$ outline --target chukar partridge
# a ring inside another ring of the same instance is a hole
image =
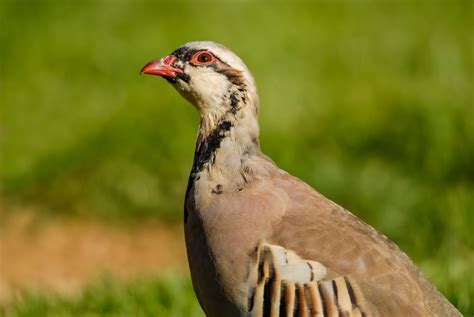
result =
[[[443,296],[404,253],[388,238],[316,191],[307,184],[277,167],[275,163],[260,151],[258,115],[259,101],[253,77],[241,59],[224,46],[211,42],[189,42],[164,58],[152,61],[143,67],[141,73],[162,76],[200,112],[200,124],[193,163],[185,196],[184,219],[186,245],[193,287],[206,316],[456,316],[461,315]]]

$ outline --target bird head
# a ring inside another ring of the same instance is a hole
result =
[[[238,56],[222,45],[212,42],[189,42],[178,48],[170,54],[160,59],[154,60],[144,66],[141,70],[141,74],[159,75],[172,84],[176,90],[200,111],[202,117],[211,117],[213,121],[218,121],[229,112],[235,114],[243,106],[253,105],[253,113],[258,114],[258,99],[254,80],[247,67]]]

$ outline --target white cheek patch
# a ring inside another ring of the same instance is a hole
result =
[[[225,76],[216,72],[212,68],[204,67],[200,67],[190,70],[188,73],[191,79],[189,85],[191,90],[199,93],[199,100],[194,100],[200,109],[206,109],[214,105],[220,105],[222,97],[225,94],[229,87],[229,82]]]

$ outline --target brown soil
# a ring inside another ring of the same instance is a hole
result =
[[[69,294],[74,294],[93,279],[104,274],[118,278],[131,278],[151,274],[155,275],[168,271],[187,274],[187,265],[181,226],[171,226],[149,221],[131,226],[120,226],[84,220],[36,220],[34,213],[22,212],[2,222],[0,229],[0,303],[6,301],[21,290],[46,290]]]

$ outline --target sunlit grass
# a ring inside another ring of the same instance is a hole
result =
[[[167,316],[172,317],[205,316],[195,298],[190,281],[181,277],[160,277],[158,278],[145,278],[130,282],[119,282],[108,279],[104,279],[89,286],[78,297],[40,293],[25,292],[11,303],[0,308],[0,315],[7,317],[18,317],[75,316],[79,317],[88,316],[112,316],[116,317],[123,316],[135,316],[139,317],[150,316]]]

